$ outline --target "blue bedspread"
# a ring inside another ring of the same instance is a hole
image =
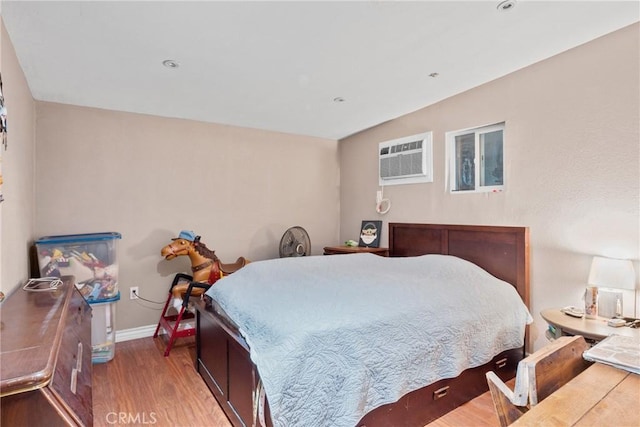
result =
[[[501,351],[522,346],[525,327],[533,319],[513,287],[472,264],[456,257],[437,255],[402,258],[385,258],[370,254],[289,258],[255,262],[218,282],[207,292],[237,325],[251,349],[251,357],[262,379],[275,427],[312,426],[353,427],[365,413],[381,405],[395,401],[405,394],[441,379],[454,377],[467,368],[483,365]]]

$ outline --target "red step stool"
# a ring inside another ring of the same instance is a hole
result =
[[[176,339],[186,337],[194,336],[196,332],[196,328],[194,322],[188,323],[183,321],[195,318],[194,314],[187,309],[191,293],[194,287],[207,290],[211,285],[206,283],[192,282],[192,276],[178,272],[175,276],[169,290],[167,299],[153,337],[157,339],[161,327],[169,334],[169,339],[164,353],[164,357],[168,357]],[[187,282],[190,284],[183,298],[183,303],[177,314],[169,315],[166,314],[173,298],[172,291],[175,286]]]

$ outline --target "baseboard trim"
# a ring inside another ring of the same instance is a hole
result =
[[[139,327],[121,330],[116,331],[116,342],[122,342],[137,339],[151,337],[154,335],[157,324],[153,324]]]

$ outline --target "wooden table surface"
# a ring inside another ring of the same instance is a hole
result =
[[[65,276],[62,285],[55,290],[43,292],[27,292],[20,288],[15,288],[0,308],[0,377],[0,395],[4,396],[47,386],[53,376],[57,354],[64,330],[64,324],[68,311],[67,307],[74,285],[74,276]]]
[[[635,374],[600,363],[595,363],[573,379],[534,407],[515,422],[512,426],[614,426],[618,427],[633,426],[640,426],[640,411],[638,406],[640,402],[640,375]]]

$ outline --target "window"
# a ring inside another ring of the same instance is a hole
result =
[[[449,161],[451,192],[475,192],[502,191],[504,184],[503,152],[504,138],[504,123],[489,126],[452,132],[448,132],[446,136]]]

